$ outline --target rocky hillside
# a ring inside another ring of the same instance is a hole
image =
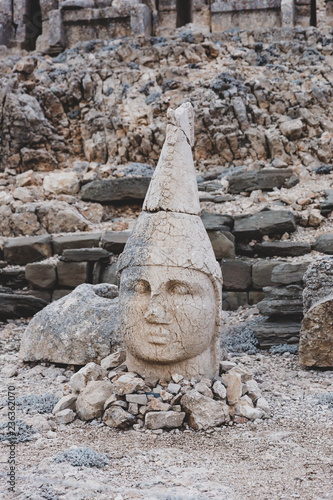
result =
[[[224,273],[224,307],[232,309],[263,300],[263,287],[278,287],[278,292],[270,290],[262,303],[262,313],[274,320],[282,311],[287,323],[273,336],[296,340],[302,315],[301,282],[307,263],[323,254],[333,254],[333,185],[333,27],[228,32],[217,35],[208,35],[179,29],[172,37],[138,38],[83,42],[55,57],[34,53],[19,55],[9,52],[0,59],[1,96],[0,189],[0,293],[23,290],[47,302],[67,293],[80,283],[116,282],[115,271],[117,258],[136,219],[165,138],[167,108],[189,101],[194,105],[196,119],[194,155],[204,223]],[[58,233],[85,232],[65,237]],[[9,239],[30,235],[32,240]],[[46,258],[42,268],[35,262]],[[12,308],[13,297],[7,298]]]

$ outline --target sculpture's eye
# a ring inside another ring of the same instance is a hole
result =
[[[170,282],[168,287],[168,291],[176,295],[187,295],[191,293],[190,288],[187,284],[183,283],[175,282]]]
[[[132,288],[132,290],[139,294],[143,294],[150,293],[151,290],[148,282],[144,280],[140,280],[135,282],[134,282],[131,288]]]

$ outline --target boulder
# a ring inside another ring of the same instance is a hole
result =
[[[229,421],[229,414],[228,407],[224,402],[215,400],[211,398],[204,396],[195,390],[191,390],[184,395],[181,400],[181,405],[188,416],[189,425],[196,430],[207,429],[211,427],[215,427]]]
[[[137,377],[132,373],[130,372],[120,376],[118,379],[113,382],[114,392],[115,394],[122,395],[130,394],[139,390],[145,390],[145,383],[141,378]]]
[[[35,262],[52,256],[51,239],[50,235],[44,236],[41,236],[11,238],[4,242],[4,258],[9,264],[16,265],[25,265],[31,262]]]
[[[122,364],[126,359],[126,351],[125,349],[121,349],[116,352],[108,356],[101,361],[101,367],[106,370],[110,370]]]
[[[84,365],[91,361],[101,360],[111,353],[113,348],[121,343],[119,330],[118,301],[115,297],[116,286],[105,284],[94,285],[84,284],[78,287],[70,294],[52,303],[35,316],[29,324],[22,338],[20,352],[20,356],[26,361],[46,361],[65,364]]]
[[[82,200],[87,201],[91,201],[101,203],[112,203],[116,201],[132,200],[143,201],[147,192],[151,177],[122,177],[124,178],[95,180],[83,186],[81,193]]]
[[[227,373],[222,375],[222,379],[225,383],[227,387],[226,388],[226,392],[227,398],[229,405],[233,405],[237,403],[242,395],[242,388],[241,373],[235,373],[231,371]]]
[[[68,409],[75,411],[76,407],[76,404],[77,396],[72,394],[68,394],[70,395],[63,396],[57,403],[53,409],[52,414],[56,414],[61,411]]]
[[[159,411],[157,412],[147,412],[145,416],[145,424],[148,429],[161,429],[165,428],[169,429],[181,427],[183,423],[185,416],[185,412],[169,411]]]
[[[307,312],[303,320],[300,334],[299,353],[299,361],[302,366],[315,368],[333,368],[333,295],[330,295],[316,302],[312,306]]]
[[[75,419],[76,415],[73,410],[69,409],[65,409],[56,413],[55,418],[58,424],[66,424],[70,423]]]
[[[293,214],[286,210],[266,210],[260,212],[235,219],[235,223],[233,233],[238,240],[246,239],[259,238],[265,235],[281,235],[287,232],[294,232],[296,229],[296,223]]]
[[[111,395],[113,391],[112,385],[110,381],[105,381],[90,381],[87,385],[81,392],[78,397],[76,403],[76,408],[77,414],[80,419],[85,421],[94,419],[102,416],[104,411],[104,404]]]

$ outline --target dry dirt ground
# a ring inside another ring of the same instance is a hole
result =
[[[33,440],[16,444],[16,490],[14,494],[7,492],[7,482],[9,446],[7,441],[1,442],[0,467],[1,498],[62,500],[66,499],[96,499],[119,500],[131,499],[188,500],[204,500],[212,498],[222,500],[273,500],[278,499],[333,500],[333,382],[332,371],[304,371],[298,364],[297,356],[292,354],[274,355],[262,351],[252,355],[244,354],[233,358],[252,371],[271,407],[271,419],[224,427],[206,432],[180,431],[115,431],[96,421],[85,423],[77,419],[69,425],[60,425],[54,422],[51,414],[26,413],[17,408],[17,418],[33,425],[38,431]],[[24,322],[15,321],[0,325],[1,398],[6,397],[8,386],[14,386],[17,400],[23,395],[52,393],[60,396],[71,374],[70,369],[44,365],[29,366],[20,364],[18,357],[19,340],[25,327]],[[87,446],[108,456],[108,464],[102,468],[75,467],[68,463],[56,463],[52,461],[56,454],[73,446]],[[2,404],[0,411],[0,424],[6,422],[8,408]]]

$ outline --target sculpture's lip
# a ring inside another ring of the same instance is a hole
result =
[[[162,327],[158,327],[155,331],[150,331],[146,337],[146,340],[150,343],[158,345],[164,345],[170,343],[170,336],[171,336],[169,331]]]

